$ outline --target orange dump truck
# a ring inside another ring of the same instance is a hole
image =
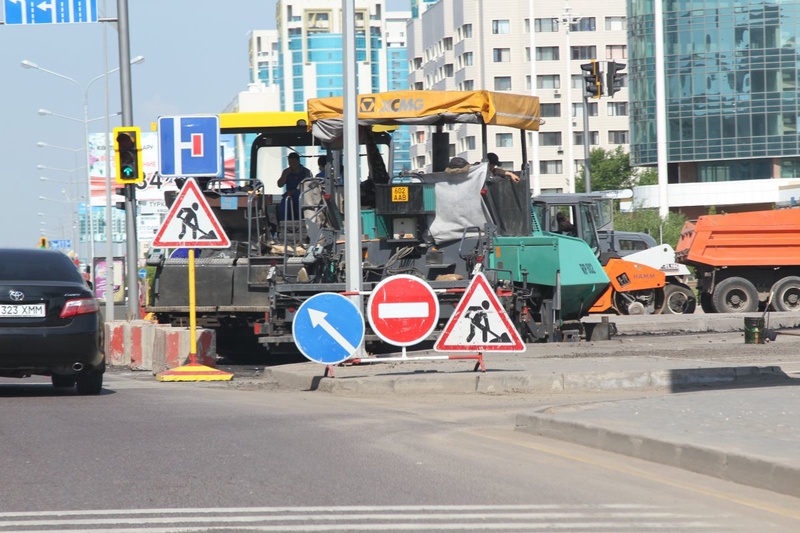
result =
[[[705,312],[729,313],[736,312],[753,312],[763,308],[771,301],[771,309],[777,311],[800,311],[800,208],[701,216],[698,220],[685,223],[676,250],[676,260],[695,269],[701,306]]]

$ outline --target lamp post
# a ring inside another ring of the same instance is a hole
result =
[[[84,129],[84,145],[86,165],[87,210],[89,223],[88,227],[90,234],[90,257],[88,261],[94,271],[94,262],[95,254],[94,243],[95,237],[94,233],[93,212],[91,200],[91,175],[89,145],[89,131],[88,126],[90,122],[98,119],[89,119],[88,115],[89,103],[89,91],[93,83],[119,70],[119,68],[115,68],[91,79],[85,86],[80,84],[77,80],[59,73],[44,68],[28,60],[24,60],[20,63],[23,68],[34,69],[71,82],[78,86],[83,92],[83,120],[54,113],[44,109],[38,111],[40,115],[52,115],[58,117],[83,123]],[[138,56],[130,60],[131,65],[140,63],[144,60],[144,56]],[[106,132],[106,140],[108,137],[108,132]]]

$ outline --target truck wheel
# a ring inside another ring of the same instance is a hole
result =
[[[700,295],[700,300],[701,308],[704,313],[715,313],[717,312],[713,305],[712,299],[710,294],[703,292]]]
[[[664,287],[665,301],[662,312],[664,314],[691,314],[695,312],[696,306],[696,298],[694,293],[690,287],[680,284],[669,283]]]
[[[713,306],[718,313],[738,313],[753,312],[757,311],[759,302],[757,290],[753,284],[744,278],[738,277],[731,277],[720,282],[716,287],[712,295]]]
[[[800,311],[800,277],[794,276],[787,276],[776,283],[773,288],[772,303],[772,308],[776,311],[782,311],[793,312]]]

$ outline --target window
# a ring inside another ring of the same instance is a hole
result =
[[[415,166],[420,169],[425,167],[425,156],[416,156],[415,159]]]
[[[463,32],[464,38],[471,38],[472,36],[472,24],[465,24],[463,27]]]
[[[444,76],[447,77],[452,77],[454,73],[454,69],[453,64],[445,64],[444,67]]]
[[[495,143],[496,147],[501,148],[509,148],[513,147],[513,133],[497,133],[496,136]]]
[[[449,51],[453,49],[453,44],[452,37],[447,37],[443,39],[443,44],[444,50],[445,50]]]
[[[524,21],[524,33],[530,33],[530,20],[529,18],[525,18]]]
[[[415,57],[413,60],[413,67],[414,69],[418,69],[422,68],[423,62],[423,61],[422,57]]]
[[[605,31],[620,31],[627,30],[627,21],[626,17],[612,17],[605,17]]]
[[[606,45],[606,59],[623,59],[627,58],[627,45]]]
[[[585,31],[596,31],[596,21],[595,17],[583,17],[576,22],[570,25],[570,31],[578,32]]]
[[[464,142],[465,150],[475,150],[476,148],[476,140],[475,136],[468,136],[464,138]]]
[[[512,89],[511,76],[500,76],[494,78],[494,90],[499,91],[509,91]]]
[[[510,21],[506,19],[507,20],[492,20],[492,34],[510,34]]]
[[[526,83],[526,90],[530,91],[532,89],[531,82],[531,77],[530,75],[526,75],[525,79]]]
[[[541,117],[548,117],[552,118],[561,116],[561,104],[557,103],[540,103],[540,111]]]
[[[583,117],[584,106],[583,103],[572,103],[572,117]],[[598,116],[598,104],[595,102],[591,102],[588,104],[589,110],[589,116]]]
[[[536,47],[536,61],[559,61],[559,47]]]
[[[588,60],[597,58],[596,50],[596,46],[572,46],[571,49],[571,60]]]
[[[419,130],[414,133],[415,139],[415,143],[420,144],[424,144],[426,135],[425,134],[425,130]]]
[[[530,62],[531,58],[531,51],[530,47],[525,47],[525,60],[526,62]]]
[[[628,116],[628,102],[609,102],[607,112],[608,116]]]
[[[470,91],[474,90],[474,80],[465,80],[462,85],[463,85],[463,89],[462,90],[466,91]]]
[[[560,89],[560,75],[537,75],[537,89]]]
[[[539,140],[540,146],[562,146],[562,132],[545,132],[543,133],[539,133]]]
[[[473,64],[473,52],[466,52],[462,55],[463,61],[463,65],[466,66],[472,66]]]
[[[563,164],[561,160],[544,160],[540,162],[540,174],[563,174]]]
[[[413,86],[414,90],[422,90],[424,89],[424,85],[423,82],[415,82]]]
[[[608,139],[610,144],[629,144],[629,132],[626,130],[620,130],[616,131],[612,130],[608,132]]]
[[[534,22],[534,30],[536,33],[555,32],[559,32],[559,24],[557,19],[553,18],[537,18]]]
[[[571,89],[584,89],[586,83],[583,75],[571,75]]]
[[[448,157],[453,158],[451,157],[455,157],[456,153],[456,148],[455,144],[449,144],[448,147]]]
[[[509,48],[494,48],[493,51],[493,62],[511,62],[511,52]]]
[[[589,131],[589,144],[593,146],[599,145],[599,131]],[[583,131],[579,132],[574,132],[574,144],[578,146],[583,146],[584,143],[583,138]]]

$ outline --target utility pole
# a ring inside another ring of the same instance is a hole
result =
[[[565,26],[566,44],[566,48],[568,57],[565,63],[567,66],[566,87],[568,123],[567,132],[568,139],[566,139],[568,163],[567,168],[567,173],[569,181],[569,192],[575,192],[575,174],[573,126],[572,105],[572,85],[571,78],[572,74],[571,70],[572,63],[570,39],[570,26],[580,21],[582,17],[571,12],[571,8],[566,5],[558,21]]]
[[[127,307],[127,321],[138,318],[139,304],[138,257],[138,243],[136,227],[136,207],[135,192],[136,188],[134,184],[125,184],[126,237],[127,275],[128,298]],[[117,0],[118,29],[119,51],[122,126],[133,126],[129,33],[128,18],[128,0]]]

